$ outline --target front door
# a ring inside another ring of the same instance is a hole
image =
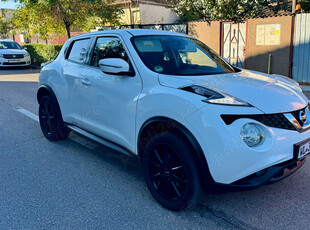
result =
[[[79,99],[81,97],[82,119],[82,128],[90,132],[122,146],[132,151],[135,151],[135,124],[137,101],[142,88],[142,82],[138,72],[134,77],[114,75],[103,73],[98,64],[99,60],[106,58],[121,58],[130,63],[129,56],[124,47],[120,38],[116,37],[97,37],[94,49],[89,66],[84,69],[83,76],[86,83],[78,88]]]

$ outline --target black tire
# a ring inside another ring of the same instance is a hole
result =
[[[175,132],[167,131],[166,132],[160,133],[151,138],[151,139],[146,146],[143,156],[143,167],[146,183],[152,195],[157,202],[167,209],[175,211],[180,211],[189,207],[193,207],[198,203],[202,190],[200,179],[195,162],[193,158],[192,148],[187,141]]]
[[[57,102],[49,95],[45,95],[47,96],[42,97],[40,101],[39,110],[39,116],[40,126],[42,131],[44,135],[48,140],[53,141],[65,140],[69,135],[71,130],[67,127],[65,125],[63,121],[59,106]]]

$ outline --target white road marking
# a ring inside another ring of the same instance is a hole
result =
[[[16,108],[17,111],[36,121],[39,122],[39,117],[35,114],[25,109],[21,108]]]

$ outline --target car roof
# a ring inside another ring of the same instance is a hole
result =
[[[180,33],[167,31],[163,30],[147,29],[120,29],[118,30],[108,30],[92,32],[79,35],[76,36],[70,39],[71,40],[79,38],[82,38],[89,35],[94,36],[106,34],[120,34],[118,35],[128,34],[128,33],[132,35],[133,36],[152,35],[169,35],[176,36],[193,37],[188,35]]]
[[[0,39],[0,42],[14,42],[16,41],[5,39]]]

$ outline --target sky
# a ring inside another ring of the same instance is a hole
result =
[[[15,9],[17,7],[17,3],[16,3],[12,0],[11,0],[4,2],[0,0],[0,8],[4,8]]]

